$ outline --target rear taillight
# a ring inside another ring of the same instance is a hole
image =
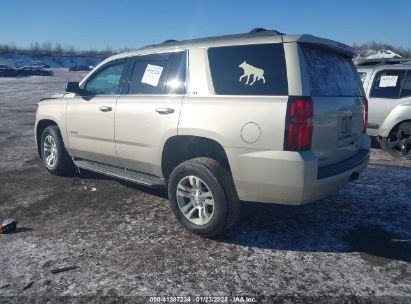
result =
[[[288,101],[286,123],[285,136],[284,149],[290,151],[302,151],[311,149],[312,136],[313,130],[313,125],[312,121],[313,115],[313,103],[310,97],[302,97],[290,96]]]
[[[366,97],[363,97],[364,103],[364,124],[363,133],[367,133],[366,132],[368,125],[368,101]]]

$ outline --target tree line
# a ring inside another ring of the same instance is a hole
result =
[[[116,50],[108,46],[102,50],[93,49],[85,50],[79,50],[69,45],[62,45],[58,43],[53,44],[46,41],[41,43],[37,42],[31,43],[29,47],[18,47],[14,44],[0,44],[0,53],[23,53],[35,55],[72,56],[78,55],[85,56],[109,56],[116,53],[120,53],[132,50],[126,47]],[[382,50],[390,50],[406,58],[411,58],[411,48],[397,47],[391,44],[380,42],[373,41],[360,44],[354,44],[353,46],[360,55],[364,55],[368,50],[373,50],[377,51]]]
[[[109,56],[113,54],[123,52],[130,51],[129,47],[116,50],[108,46],[102,50],[93,49],[85,50],[79,50],[70,45],[63,45],[59,43],[53,44],[47,41],[42,43],[38,42],[31,43],[29,47],[17,47],[14,43],[8,44],[0,43],[0,53],[21,53],[33,55],[37,56],[41,55],[46,56]]]

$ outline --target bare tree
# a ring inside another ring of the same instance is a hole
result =
[[[63,54],[63,48],[60,43],[56,43],[54,49],[54,53],[58,56],[62,56]]]
[[[40,50],[40,46],[39,42],[34,42],[36,43],[32,43],[30,44],[30,48],[31,52],[35,55],[38,55],[39,54],[41,49]]]

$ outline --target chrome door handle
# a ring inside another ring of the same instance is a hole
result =
[[[108,112],[112,110],[112,107],[108,106],[101,106],[100,105],[99,110],[103,112]]]
[[[170,108],[157,108],[155,111],[160,114],[169,114],[174,113],[174,109]]]

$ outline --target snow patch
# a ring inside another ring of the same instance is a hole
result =
[[[365,59],[369,59],[388,58],[403,58],[402,56],[390,50],[381,50],[377,51],[373,50],[368,50],[367,53],[367,55]]]

